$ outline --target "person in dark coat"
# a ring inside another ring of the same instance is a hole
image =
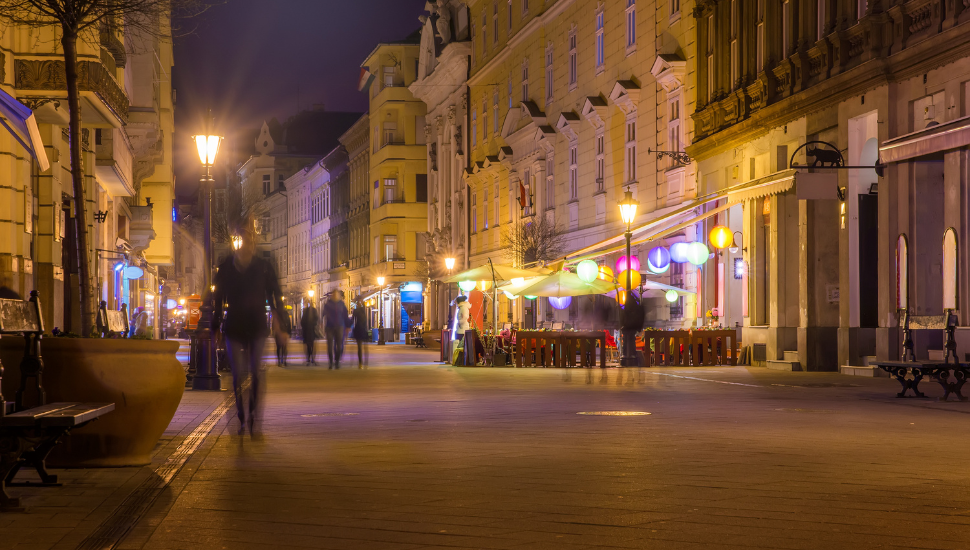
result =
[[[323,308],[329,365],[330,370],[335,368],[339,369],[343,351],[346,327],[349,319],[347,308],[343,301],[344,293],[338,290],[332,293]]]
[[[281,333],[285,335],[286,338],[275,338],[278,364],[278,366],[285,367],[287,366],[287,344],[292,331],[290,320],[288,315],[283,315],[278,317],[278,319],[274,319],[275,322],[278,322]]]
[[[638,363],[628,364],[622,364],[622,358],[637,358],[636,341],[636,335],[643,330],[645,311],[641,303],[640,298],[635,291],[630,291],[628,295],[626,303],[623,308],[621,319],[621,329],[623,350],[621,356],[621,366],[636,366]]]
[[[302,336],[306,351],[306,363],[316,365],[315,358],[315,342],[317,335],[317,328],[319,321],[319,316],[316,307],[311,303],[308,307],[304,309],[301,319]]]
[[[286,315],[283,304],[280,284],[273,264],[255,254],[255,237],[250,224],[241,230],[241,246],[221,263],[215,276],[212,297],[215,304],[213,326],[221,329],[226,339],[227,354],[232,372],[237,413],[240,423],[238,433],[242,435],[247,424],[251,436],[255,436],[261,411],[260,404],[264,387],[262,373],[262,355],[269,332],[266,315],[266,305],[271,307],[274,321],[273,332],[277,339],[286,342],[287,336],[280,327],[279,319]],[[242,389],[243,384],[248,378],[250,382],[248,413]]]
[[[370,331],[367,312],[362,302],[359,299],[355,304],[352,316],[353,323],[352,334],[357,343],[359,368],[363,368],[366,363],[366,347],[370,337]]]

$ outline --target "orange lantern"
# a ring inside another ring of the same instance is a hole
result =
[[[627,291],[618,289],[616,292],[616,299],[619,305],[624,306],[626,301],[627,293]]]
[[[492,282],[487,280],[482,280],[478,282],[478,287],[482,292],[486,292],[491,288],[492,284]]]
[[[614,277],[613,270],[609,267],[604,265],[599,267],[598,276],[599,280],[612,281]]]
[[[733,232],[728,227],[721,225],[717,225],[710,231],[709,238],[710,242],[714,248],[721,249],[727,248],[733,245]]]
[[[632,288],[636,288],[640,286],[641,281],[641,277],[640,273],[636,271],[631,271],[631,280]],[[617,282],[621,288],[627,288],[627,271],[623,270],[617,277]]]

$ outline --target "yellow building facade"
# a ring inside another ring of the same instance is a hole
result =
[[[370,260],[369,280],[361,281],[361,287],[376,286],[378,276],[384,276],[388,290],[383,312],[384,326],[388,329],[401,329],[402,325],[400,287],[408,282],[422,285],[427,277],[423,276],[427,222],[427,183],[425,115],[426,105],[415,98],[408,86],[416,79],[419,48],[416,36],[397,43],[379,44],[362,64],[376,77],[369,88],[370,162],[370,182],[372,186],[368,199],[370,211]],[[421,320],[423,304],[405,303],[404,307],[416,323]]]
[[[464,176],[470,190],[470,265],[481,265],[485,260],[508,261],[502,236],[514,224],[532,221],[543,215],[564,234],[564,256],[624,233],[617,205],[628,188],[640,204],[634,227],[668,215],[689,204],[696,196],[694,165],[677,155],[656,152],[680,153],[690,144],[691,128],[687,114],[692,112],[696,94],[693,86],[695,26],[690,4],[648,2],[632,0],[605,2],[574,0],[476,0],[468,3],[472,49],[467,142],[471,156]],[[500,321],[553,319],[583,323],[577,301],[568,311],[556,312],[540,299],[538,316],[531,311],[534,302],[502,299]],[[680,323],[696,316],[690,296],[671,306],[656,296],[652,321]],[[692,290],[697,287],[697,271],[691,267],[656,278]],[[696,238],[690,228],[665,236],[657,245]],[[597,256],[599,263],[612,266],[617,254]],[[642,259],[652,244],[633,248]]]

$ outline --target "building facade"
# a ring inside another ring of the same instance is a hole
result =
[[[373,187],[370,197],[370,280],[361,286],[376,286],[376,276],[385,277],[387,287],[383,307],[384,327],[393,335],[423,321],[423,287],[427,279],[425,258],[427,235],[427,217],[426,106],[407,88],[417,77],[419,50],[419,35],[415,33],[403,41],[378,45],[362,65],[376,77],[369,89],[370,150],[370,177]],[[410,290],[401,293],[406,284]]]
[[[348,159],[348,172],[350,185],[348,207],[346,216],[349,245],[349,257],[346,274],[350,291],[347,298],[356,298],[373,285],[370,269],[370,190],[370,131],[369,116],[365,114],[339,138],[341,143],[347,151]],[[330,276],[341,278],[342,273],[338,271]],[[337,270],[341,269],[338,263]]]
[[[348,268],[351,255],[350,246],[349,215],[350,211],[351,179],[347,151],[341,144],[323,159],[322,163],[330,175],[330,182],[327,191],[317,191],[313,231],[314,239],[319,239],[320,248],[315,244],[312,248],[315,255],[319,253],[320,257],[315,259],[316,265],[313,277],[319,306],[331,294],[338,291],[343,292],[345,300],[349,308],[351,296],[348,273]]]

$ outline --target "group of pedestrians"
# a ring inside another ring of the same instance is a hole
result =
[[[272,320],[271,329],[276,343],[277,359],[280,366],[287,366],[287,348],[292,330],[283,302],[281,287],[273,264],[255,254],[255,236],[250,223],[236,230],[242,244],[221,263],[214,278],[211,298],[214,305],[213,329],[221,331],[226,341],[227,354],[232,372],[233,388],[239,422],[238,434],[242,435],[247,429],[252,437],[257,437],[264,386],[262,374],[262,355],[266,339],[270,335],[265,312],[268,303]],[[359,367],[363,368],[365,361],[365,344],[369,339],[368,320],[361,303],[357,303],[352,317],[347,311],[342,290],[332,293],[323,308],[323,324],[330,369],[339,369],[348,327],[352,327],[351,334],[357,340]],[[311,305],[304,311],[301,321],[307,364],[316,365],[314,346],[321,320],[315,307]],[[243,391],[247,381],[249,385],[248,395]]]

